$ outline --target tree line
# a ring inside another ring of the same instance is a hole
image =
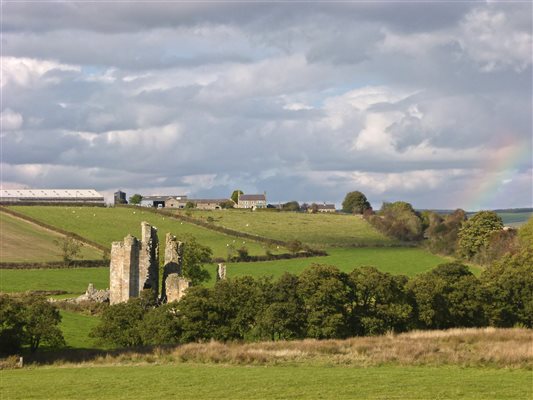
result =
[[[445,329],[457,327],[493,327],[533,326],[533,248],[525,244],[519,250],[507,254],[484,270],[477,278],[466,265],[456,262],[443,264],[428,272],[412,278],[382,272],[373,267],[362,267],[346,273],[331,265],[313,265],[299,275],[286,273],[277,280],[265,277],[255,278],[247,276],[219,281],[212,287],[197,286],[190,288],[181,302],[157,306],[146,296],[108,307],[92,335],[104,343],[119,346],[161,345],[213,340],[225,341],[284,340],[307,338],[321,339],[383,334],[389,332],[402,332],[415,329]]]

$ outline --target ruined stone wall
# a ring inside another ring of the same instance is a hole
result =
[[[165,240],[165,256],[163,272],[162,294],[161,298],[162,302],[169,302],[177,300],[183,296],[185,283],[180,281],[178,278],[184,279],[182,276],[183,253],[184,247],[183,243],[176,240],[176,237],[169,233],[167,233]]]
[[[220,263],[217,265],[216,276],[216,281],[218,281],[226,279],[226,266],[224,263]]]
[[[110,255],[111,259],[110,264],[110,304],[114,304],[127,301],[130,297],[137,297],[139,293],[138,285],[139,279],[139,254],[140,242],[134,237],[128,234],[122,242],[113,242]]]
[[[145,289],[151,289],[154,295],[154,299],[158,297],[159,275],[159,242],[157,234],[157,228],[153,227],[146,222],[141,222],[141,242],[139,254],[139,276],[138,289],[139,293]]]

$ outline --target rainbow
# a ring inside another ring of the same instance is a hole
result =
[[[492,154],[480,168],[481,170],[476,179],[470,183],[470,189],[465,191],[465,194],[460,203],[465,210],[471,211],[475,211],[495,205],[492,203],[499,194],[500,196],[505,184],[511,182],[519,173],[525,167],[531,170],[533,161],[532,145],[530,141],[525,141],[521,143],[511,142],[508,139],[499,149]],[[531,187],[523,189],[531,191]]]

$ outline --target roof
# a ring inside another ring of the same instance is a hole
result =
[[[70,198],[74,199],[79,198],[86,198],[101,199],[104,197],[100,193],[92,189],[2,189],[0,192],[0,198],[5,198],[36,199]]]
[[[318,209],[335,209],[335,204],[317,204]]]
[[[188,199],[189,202],[196,203],[221,203],[229,201],[233,201],[230,199]]]
[[[266,197],[265,194],[252,194],[246,195],[242,194],[244,195],[240,195],[238,200],[241,201],[266,201]]]
[[[142,200],[140,201],[165,201],[171,196],[142,196]]]

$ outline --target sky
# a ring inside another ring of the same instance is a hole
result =
[[[334,202],[339,207],[347,191],[362,190],[376,209],[385,201],[407,200],[417,208],[473,210],[533,206],[532,113],[532,3],[507,1],[263,2],[166,2],[120,1],[2,2],[1,29],[1,188],[94,188],[109,197],[119,188],[128,193],[186,195],[197,198],[228,197],[237,187],[247,193],[267,193],[267,201]]]

